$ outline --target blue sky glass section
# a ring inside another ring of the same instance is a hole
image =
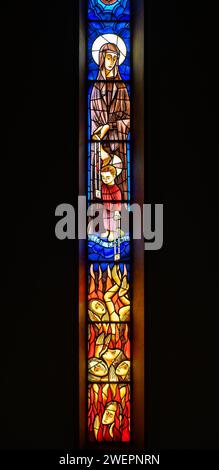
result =
[[[121,21],[130,21],[130,0],[118,0],[111,4],[106,4],[101,0],[88,0],[88,19],[92,21],[93,20],[101,20],[110,21],[114,20]]]

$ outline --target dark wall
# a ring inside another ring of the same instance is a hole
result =
[[[215,370],[218,354],[213,321],[215,317],[213,278],[216,268],[211,262],[210,248],[213,243],[210,209],[208,169],[211,173],[211,142],[209,138],[210,102],[209,88],[213,85],[209,68],[212,45],[209,34],[206,5],[200,5],[179,1],[155,2],[149,1],[147,11],[148,32],[147,59],[148,94],[147,109],[148,123],[147,134],[148,144],[146,177],[147,181],[146,195],[150,202],[164,203],[164,248],[159,252],[146,254],[148,313],[148,363],[149,371],[148,386],[149,394],[147,402],[149,442],[152,447],[171,448],[219,448],[217,428],[218,415],[217,384]]]
[[[55,209],[58,204],[66,202],[76,205],[78,190],[78,8],[77,1],[38,1],[9,3],[3,10],[2,23],[4,30],[2,40],[5,64],[3,68],[6,129],[4,135],[7,147],[4,160],[5,168],[1,178],[5,183],[4,199],[9,217],[8,224],[3,232],[7,235],[4,251],[8,250],[4,273],[3,304],[2,311],[6,324],[3,334],[5,341],[3,368],[3,402],[1,424],[1,446],[8,448],[63,448],[72,446],[73,438],[77,439],[77,431],[74,427],[77,405],[76,385],[75,336],[74,321],[77,311],[77,278],[75,264],[77,260],[77,241],[60,242],[55,237]]]

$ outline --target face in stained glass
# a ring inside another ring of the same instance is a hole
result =
[[[129,285],[130,281],[129,265],[117,264],[119,265],[109,264],[91,264],[90,266],[88,278],[88,320],[95,323],[106,322],[128,322],[130,319],[130,289]]]
[[[128,323],[92,323],[88,325],[88,378],[89,382],[130,382],[130,368],[131,364],[130,359],[130,335]]]
[[[109,203],[110,199],[112,202],[121,201],[126,201],[130,199],[130,143],[121,143],[104,141],[99,143],[93,142],[88,144],[88,200],[101,201]],[[122,157],[126,152],[126,165],[124,168]],[[115,150],[111,151],[111,147],[117,148]]]
[[[117,74],[119,73],[122,80],[130,80],[130,30],[129,23],[125,22],[114,23],[100,22],[90,22],[88,29],[88,80],[96,80],[103,71],[101,68],[105,71],[104,79],[108,78],[115,79]],[[111,45],[104,50],[102,48],[107,45]],[[109,51],[109,56],[105,53]]]
[[[99,441],[97,442],[105,441],[130,442],[130,386],[126,384],[98,384],[90,384],[88,390],[88,425],[89,441]]]

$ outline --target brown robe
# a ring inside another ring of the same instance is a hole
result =
[[[117,46],[110,44],[105,44],[100,50],[99,68],[100,68],[98,76],[92,90],[90,103],[91,117],[91,137],[99,127],[108,124],[109,130],[103,140],[103,148],[110,153],[114,154],[121,158],[123,166],[122,172],[116,179],[116,184],[118,184],[122,193],[122,199],[127,200],[127,139],[130,128],[130,101],[128,92],[125,84],[122,80],[119,72],[118,59],[114,69],[114,77],[107,79],[105,75],[105,69],[104,64],[106,51],[119,52]],[[92,152],[92,165],[94,161],[94,151]]]

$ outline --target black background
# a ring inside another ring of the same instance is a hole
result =
[[[2,257],[6,254],[6,262],[2,267],[3,277],[1,298],[2,336],[1,401],[0,448],[5,449],[52,449],[77,447],[77,300],[78,282],[76,273],[78,260],[77,241],[57,241],[54,234],[55,209],[58,204],[68,202],[76,206],[78,190],[78,2],[69,0],[37,1],[7,3],[1,9],[1,55],[3,107],[3,141],[7,146],[1,157],[2,206]],[[212,227],[208,220],[207,188],[208,144],[206,129],[210,113],[208,91],[210,84],[208,64],[209,52],[206,36],[207,19],[205,10],[179,1],[153,2],[146,2],[146,55],[145,59],[146,113],[147,119],[145,131],[146,146],[145,201],[153,203],[164,203],[164,246],[161,251],[146,253],[146,330],[147,346],[146,353],[147,373],[146,418],[148,447],[166,449],[183,448],[218,448],[218,395],[216,387],[217,365],[217,335],[213,323],[214,308],[209,283],[216,273],[216,268],[210,267],[208,232]]]

